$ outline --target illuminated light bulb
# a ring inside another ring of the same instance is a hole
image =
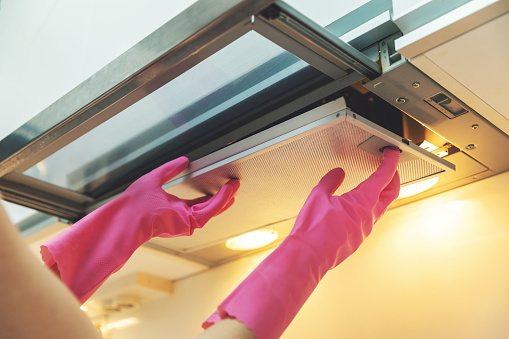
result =
[[[248,250],[262,247],[271,243],[278,238],[278,232],[273,229],[266,229],[262,230],[258,230],[246,233],[237,237],[226,240],[225,246],[230,249],[235,250]]]
[[[434,186],[438,181],[440,179],[437,177],[433,178],[409,185],[401,188],[400,193],[398,199],[401,199],[409,197],[418,194],[427,190]]]
[[[85,305],[81,305],[80,308],[82,311],[87,311],[88,309]]]
[[[438,149],[438,147],[429,142],[425,140],[419,145],[419,147],[428,151],[431,152]]]

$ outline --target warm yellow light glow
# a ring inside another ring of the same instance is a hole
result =
[[[433,154],[435,154],[435,155],[442,158],[443,157],[447,156],[448,154],[448,152],[446,151],[441,151]]]
[[[398,199],[401,199],[409,197],[420,193],[425,191],[429,189],[437,183],[439,179],[440,178],[436,177],[406,186],[401,188],[400,193]]]
[[[442,205],[429,208],[425,211],[423,211],[423,215],[420,219],[421,223],[420,232],[421,237],[433,242],[442,241],[448,239],[452,239],[460,233],[461,227],[466,221],[459,221],[463,217],[463,213],[459,213],[464,209],[465,202],[461,201],[451,201]]]
[[[102,330],[105,331],[109,331],[116,328],[120,328],[130,326],[139,323],[139,319],[132,317],[130,318],[126,318],[118,321],[112,322],[102,326]]]
[[[419,147],[428,151],[431,152],[437,149],[438,149],[438,147],[429,142],[425,140],[419,145]]]
[[[273,229],[263,229],[265,230],[260,230],[249,232],[237,237],[226,240],[226,247],[233,250],[248,250],[257,248],[262,247],[271,243],[277,239],[278,235],[277,231]]]
[[[457,212],[463,209],[464,205],[464,202],[462,201],[451,201],[447,203],[446,206],[448,210],[453,212]]]
[[[81,305],[83,306],[80,306],[80,309],[83,311],[87,311],[87,307],[85,305]]]

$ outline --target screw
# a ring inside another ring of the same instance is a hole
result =
[[[403,104],[407,102],[407,98],[401,97],[399,98],[398,99],[397,97],[396,102]]]
[[[420,83],[418,82],[414,82],[413,84],[412,82],[412,87],[415,88],[416,88],[420,87]]]
[[[466,146],[467,151],[468,150],[472,150],[476,148],[476,145],[474,144],[470,144]]]
[[[470,127],[475,130],[479,128],[479,125],[478,124],[474,124]]]

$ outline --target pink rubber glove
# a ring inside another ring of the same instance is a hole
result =
[[[214,216],[224,211],[234,203],[234,195],[239,186],[238,180],[229,180],[215,196],[198,198],[194,200],[184,200],[166,193],[161,186],[184,170],[189,164],[188,158],[180,157],[157,168],[137,180],[120,196],[91,213],[57,236],[41,246],[41,253],[44,263],[59,275],[64,283],[83,304],[109,276],[120,269],[139,246],[154,237],[165,237],[190,236],[196,228],[200,228]]]
[[[220,305],[217,310],[203,325],[204,329],[223,318],[235,318],[246,325],[258,339],[271,339],[280,337],[327,271],[335,267],[353,253],[370,233],[373,226],[399,194],[400,184],[399,176],[396,170],[399,158],[399,150],[392,148],[385,148],[383,161],[377,171],[353,190],[341,196],[332,195],[341,184],[345,176],[344,170],[338,168],[331,171],[322,178],[319,183],[311,192],[297,218],[291,233]]]

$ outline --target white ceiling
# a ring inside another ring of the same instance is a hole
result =
[[[475,29],[465,33],[451,40],[424,53],[427,58],[460,83],[505,118],[509,120],[509,107],[506,100],[509,92],[509,67],[507,59],[509,55],[509,46],[506,35],[509,30],[509,14],[505,14]]]

